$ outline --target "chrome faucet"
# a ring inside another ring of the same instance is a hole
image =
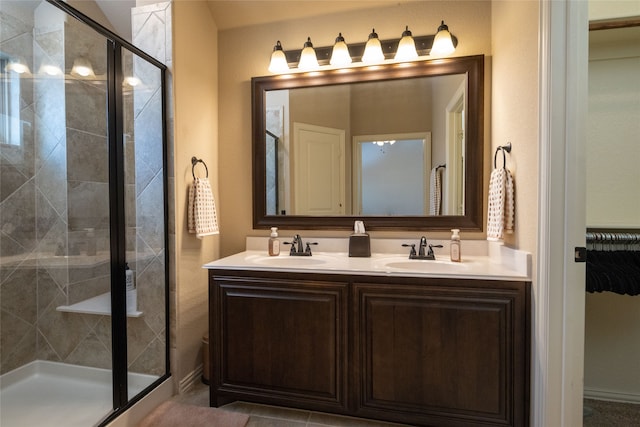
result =
[[[319,243],[315,242],[312,243],[308,242],[306,244],[306,249],[300,234],[295,234],[291,242],[284,242],[284,244],[291,245],[291,248],[289,254],[291,256],[312,256],[310,245],[316,245]]]
[[[409,259],[428,260],[435,260],[435,255],[432,248],[442,248],[442,245],[434,245],[428,244],[426,237],[422,236],[419,243],[419,248],[417,254],[415,248],[416,244],[402,244],[403,247],[410,247]]]

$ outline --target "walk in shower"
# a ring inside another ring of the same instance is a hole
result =
[[[164,66],[135,47],[59,1],[1,1],[0,8],[0,426],[85,426],[105,424],[169,376],[168,343],[168,289],[166,151],[164,117]],[[144,38],[143,21],[135,33]]]

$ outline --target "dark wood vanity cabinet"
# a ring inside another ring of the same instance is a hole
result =
[[[412,424],[442,426],[527,425],[529,338],[527,285],[523,283],[489,281],[423,280],[424,285],[402,280],[380,282],[379,278],[375,283],[355,281],[352,286],[354,315],[352,330],[353,338],[354,384],[357,389],[357,416],[384,419]]]
[[[244,400],[339,413],[422,426],[528,426],[529,397],[530,285],[526,282],[390,277],[223,271],[213,269],[210,273],[211,403],[214,407],[228,400]]]
[[[215,406],[227,397],[292,406],[312,407],[327,411],[346,412],[347,374],[347,322],[348,282],[299,279],[282,277],[216,276],[210,280],[210,346],[212,383],[211,404]]]

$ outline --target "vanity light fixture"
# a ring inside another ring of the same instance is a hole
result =
[[[412,32],[408,30],[408,25],[405,30],[402,34],[402,37],[398,45],[397,51],[394,59],[400,61],[410,61],[418,58],[418,54],[416,48],[415,42],[412,36]]]
[[[91,77],[95,76],[91,63],[86,58],[80,57],[75,59],[72,67],[71,74],[75,76],[86,77]]]
[[[19,74],[30,73],[29,67],[28,66],[23,58],[13,58],[15,59],[10,59],[8,63],[5,68],[5,71],[10,72],[14,72]]]
[[[439,57],[448,55],[454,51],[458,41],[456,37],[450,33],[447,27],[442,20],[437,34],[414,37],[406,25],[401,39],[380,40],[374,28],[369,35],[367,42],[353,43],[347,46],[340,32],[334,45],[314,48],[309,36],[302,50],[294,50],[284,51],[279,40],[273,49],[268,70],[275,74],[287,73],[291,70],[310,71],[318,69],[322,65],[331,65],[335,67],[347,67],[354,62],[358,65],[373,65],[382,63],[388,60],[394,60],[400,62],[412,61],[429,55]],[[446,47],[441,47],[444,41]]]
[[[364,53],[362,56],[362,62],[367,64],[378,63],[384,61],[385,57],[382,48],[381,43],[375,30],[376,29],[372,29],[372,32],[369,34],[367,44],[366,42]]]
[[[443,56],[451,54],[455,51],[455,47],[452,40],[452,37],[447,26],[442,19],[441,25],[438,28],[436,35],[435,34],[433,45],[431,49],[430,56]]]
[[[319,64],[316,55],[316,53],[311,42],[310,36],[304,44],[303,50],[300,55],[300,60],[298,66],[299,69],[305,71],[310,71],[319,68]]]
[[[278,40],[275,46],[274,46],[268,70],[273,73],[283,73],[288,71],[289,67],[287,63],[287,60],[280,41]]]
[[[341,66],[351,64],[352,60],[349,51],[349,50],[344,38],[340,32],[336,39],[333,47],[332,54],[330,61],[330,65]]]

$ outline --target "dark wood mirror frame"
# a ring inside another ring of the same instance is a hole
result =
[[[397,64],[386,64],[377,66],[294,74],[257,77],[252,78],[253,194],[253,225],[255,229],[264,229],[275,226],[284,229],[352,229],[355,219],[364,220],[367,230],[448,230],[454,228],[470,231],[481,231],[483,214],[483,166],[484,144],[483,138],[484,112],[484,55],[429,60]],[[375,81],[446,75],[463,74],[468,75],[466,93],[467,97],[465,166],[465,214],[460,216],[322,216],[266,215],[267,197],[266,193],[265,104],[267,91],[274,90]]]

